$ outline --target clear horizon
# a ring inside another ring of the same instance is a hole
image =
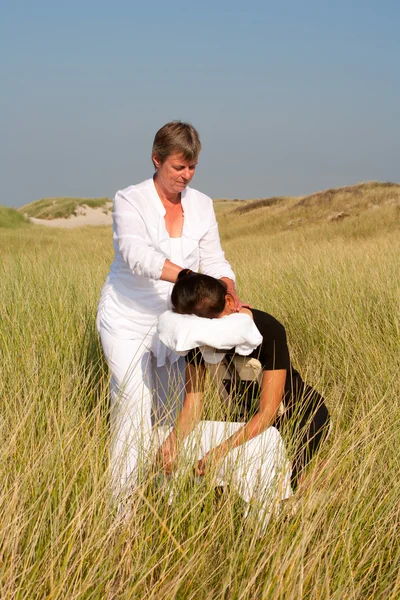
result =
[[[250,0],[245,7],[237,1],[185,6],[181,1],[138,6],[125,0],[113,3],[71,0],[67,5],[56,6],[48,0],[32,4],[24,0],[16,4],[6,0],[0,25],[2,52],[1,142],[0,147],[1,181],[0,205],[18,207],[44,197],[112,197],[117,190],[152,176],[151,147],[155,131],[167,121],[177,119],[190,121],[198,130],[204,147],[192,186],[215,198],[254,198],[281,195],[304,195],[323,189],[373,180],[400,182],[400,77],[398,65],[400,54],[398,30],[400,7],[396,2],[339,2],[326,6],[316,0],[300,5],[292,0],[279,4]]]

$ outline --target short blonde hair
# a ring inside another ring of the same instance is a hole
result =
[[[189,162],[197,161],[201,149],[201,145],[199,135],[195,128],[191,124],[179,121],[173,121],[166,124],[156,133],[153,144],[152,153],[152,160],[155,168],[153,157],[155,155],[161,164],[172,154],[182,154],[185,160]]]

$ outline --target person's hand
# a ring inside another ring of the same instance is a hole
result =
[[[196,476],[204,476],[207,468],[207,456],[206,454],[203,458],[198,461],[197,465],[195,465],[194,470]]]
[[[237,312],[241,312],[239,311],[243,308],[251,308],[251,305],[247,303],[243,303],[240,299],[238,295],[237,296],[236,291],[233,292],[235,293],[229,292],[231,295],[234,301],[234,311]]]
[[[251,304],[244,303],[242,302],[237,294],[235,287],[234,281],[228,278],[221,278],[221,279],[227,286],[227,293],[229,293],[232,298],[234,302],[234,312],[240,312],[241,308],[251,308]]]
[[[203,458],[199,460],[195,466],[195,476],[203,476],[208,471],[216,466],[226,455],[227,451],[225,447],[221,445],[209,451]]]
[[[156,465],[163,469],[166,474],[171,474],[176,470],[177,456],[177,447],[175,434],[171,433],[158,450],[156,457]]]

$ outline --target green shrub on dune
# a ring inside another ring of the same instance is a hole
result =
[[[29,224],[26,218],[16,210],[12,208],[6,207],[0,205],[0,228],[4,228],[11,229],[20,227]]]

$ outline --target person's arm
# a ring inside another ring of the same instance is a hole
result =
[[[247,308],[245,307],[251,308],[251,305],[247,303],[242,302],[237,294],[236,290],[235,283],[232,279],[225,277],[221,277],[220,280],[224,282],[227,286],[227,291],[232,297],[234,301],[234,306],[235,312],[240,312],[242,308]]]
[[[186,372],[185,399],[175,425],[171,432],[159,449],[157,455],[157,462],[162,464],[166,473],[171,473],[174,469],[176,459],[178,451],[179,443],[184,440],[200,421],[204,402],[204,389],[205,367],[202,365],[195,366],[191,364],[186,364]]]
[[[222,249],[219,236],[218,226],[214,215],[211,227],[201,239],[199,242],[200,264],[199,262],[200,271],[205,274],[221,280],[227,285],[227,290],[233,298],[235,303],[235,310],[239,311],[242,306],[249,306],[243,304],[237,294],[235,284],[235,276],[228,261],[225,259],[225,255]]]
[[[204,203],[208,200],[210,206],[205,205],[206,210],[208,210],[208,229],[199,240],[199,262],[200,272],[218,279],[226,278],[232,281],[234,286],[235,280],[235,275],[229,263],[226,259],[221,246],[218,227],[211,199],[207,197],[203,196]]]
[[[227,288],[227,292],[231,294],[234,299],[236,299],[237,296],[235,284],[235,281],[227,277],[221,277],[220,280],[224,282],[226,284]]]
[[[160,277],[161,280],[170,282],[174,284],[177,280],[179,273],[182,271],[183,267],[179,266],[172,262],[168,259],[166,259],[163,266]]]
[[[242,303],[236,291],[235,282],[235,275],[229,263],[226,259],[221,246],[217,221],[211,199],[208,199],[210,202],[209,210],[210,224],[209,228],[199,241],[199,264],[200,272],[225,282],[227,286],[227,290],[234,299],[235,310],[238,311],[244,306],[251,306]]]
[[[198,462],[197,469],[197,475],[203,475],[207,466],[222,459],[227,455],[229,451],[256,437],[272,424],[276,416],[278,409],[283,397],[287,372],[285,368],[276,370],[264,371],[262,381],[259,411],[240,429],[222,443],[211,450]]]
[[[166,259],[164,255],[146,242],[146,225],[139,211],[125,195],[122,191],[116,193],[114,200],[113,225],[114,233],[114,238],[123,259],[127,264],[131,271],[139,275],[153,279],[160,279],[174,283],[176,282],[177,277],[183,266],[179,266]]]

